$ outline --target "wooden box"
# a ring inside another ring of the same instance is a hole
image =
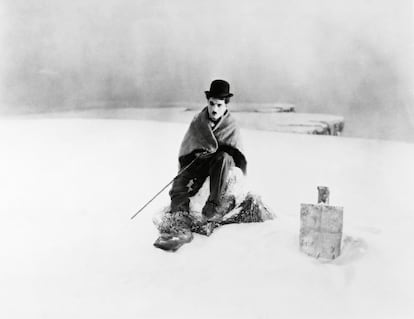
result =
[[[341,251],[341,246],[343,223],[343,207],[331,206],[322,202],[318,204],[301,204],[300,219],[300,236],[299,240],[300,244],[300,250],[305,253],[316,258],[330,259],[334,259],[340,255]]]

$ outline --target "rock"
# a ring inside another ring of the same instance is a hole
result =
[[[275,218],[274,216],[265,206],[262,201],[260,197],[249,192],[241,204],[233,210],[223,217],[222,225],[226,224],[235,223],[242,223],[261,222]]]

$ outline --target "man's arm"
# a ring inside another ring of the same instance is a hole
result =
[[[225,145],[220,145],[217,151],[223,151],[231,155],[235,163],[235,166],[241,169],[244,175],[248,174],[247,173],[247,161],[244,155],[237,149],[231,146]]]

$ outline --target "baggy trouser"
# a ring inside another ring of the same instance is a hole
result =
[[[223,195],[226,181],[231,167],[235,166],[232,156],[223,151],[219,151],[206,158],[200,158],[190,167],[175,178],[170,192],[171,204],[171,212],[184,211],[189,211],[190,197],[194,196],[200,189],[204,183],[207,177],[210,177],[210,193],[208,201],[219,205]]]

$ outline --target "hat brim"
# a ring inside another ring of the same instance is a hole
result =
[[[221,94],[217,95],[217,94],[210,93],[210,91],[205,91],[206,96],[212,97],[213,98],[217,98],[221,99],[228,98],[232,97],[234,95],[231,93],[225,94]]]

